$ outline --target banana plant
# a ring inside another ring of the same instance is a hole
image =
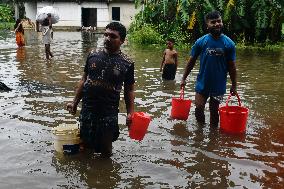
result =
[[[199,37],[204,34],[204,15],[210,11],[217,10],[221,12],[223,19],[225,32],[236,41],[253,43],[267,41],[276,42],[281,39],[281,31],[282,23],[284,23],[284,0],[134,0],[137,7],[143,7],[134,22],[140,24],[140,29],[143,24],[151,24],[156,27],[159,33],[164,36],[186,35],[187,37],[182,38],[179,36],[176,38],[181,39],[194,41]]]

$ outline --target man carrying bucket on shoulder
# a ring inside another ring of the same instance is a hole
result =
[[[80,137],[83,143],[83,147],[94,149],[96,153],[101,153],[104,157],[108,157],[112,155],[112,142],[116,140],[119,135],[118,118],[120,95],[123,86],[124,88],[124,97],[126,106],[127,114],[126,124],[129,125],[131,120],[131,115],[134,111],[134,62],[128,58],[125,54],[120,51],[120,48],[124,41],[126,36],[126,27],[117,22],[112,22],[107,25],[104,35],[104,48],[95,52],[90,53],[86,61],[83,76],[79,82],[73,102],[67,104],[67,110],[74,115],[76,113],[78,104],[82,98],[82,108],[80,114]]]
[[[192,47],[191,55],[184,72],[181,83],[181,87],[185,87],[187,77],[193,68],[199,55],[200,57],[200,66],[195,89],[196,93],[195,98],[195,114],[196,120],[200,123],[205,123],[205,117],[204,110],[207,99],[210,98],[209,104],[210,116],[210,126],[217,127],[219,122],[219,114],[218,109],[226,90],[227,73],[229,72],[230,79],[232,84],[230,89],[230,93],[235,96],[236,92],[236,67],[235,62],[236,56],[235,43],[228,37],[222,33],[223,25],[221,15],[218,11],[212,11],[205,16],[205,20],[208,32],[209,33],[199,38]]]

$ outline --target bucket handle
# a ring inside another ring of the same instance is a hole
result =
[[[229,101],[232,95],[231,93],[230,93],[226,102],[226,106],[228,106]],[[238,103],[240,107],[241,105],[241,101],[239,96],[236,92],[235,96],[236,95],[238,99]]]
[[[131,114],[131,118],[133,119],[134,115],[141,116],[143,117],[145,114],[144,112],[135,112]]]
[[[147,114],[144,112],[134,112],[133,114],[132,112],[131,119],[135,118],[134,117],[134,113],[135,114],[140,117],[145,117],[151,119],[151,117]]]
[[[182,87],[180,93],[180,99],[184,99],[184,87]]]

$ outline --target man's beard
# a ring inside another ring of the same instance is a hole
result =
[[[215,36],[218,36],[222,34],[223,32],[223,27],[222,27],[219,29],[212,28],[208,29],[209,33],[210,33]]]

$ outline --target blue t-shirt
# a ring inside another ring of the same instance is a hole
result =
[[[205,95],[214,96],[224,95],[226,91],[226,86],[228,67],[228,61],[235,61],[236,57],[235,43],[228,37],[223,34],[217,40],[212,37],[211,34],[206,34],[197,40],[193,46],[191,52],[191,56],[197,58],[200,54],[200,65],[199,72],[197,76],[197,80],[195,90],[197,92]]]

